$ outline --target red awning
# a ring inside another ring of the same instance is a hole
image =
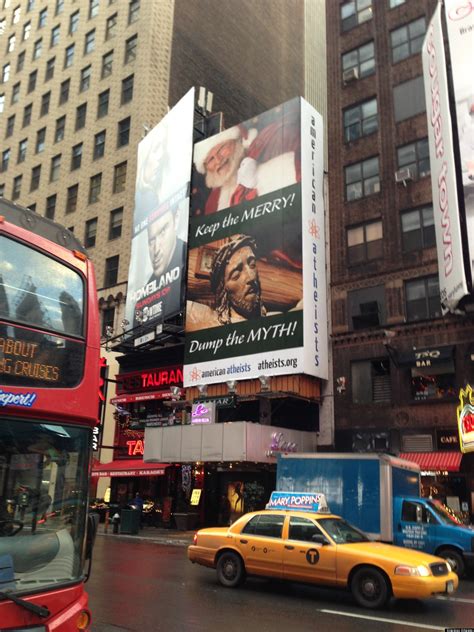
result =
[[[144,463],[142,459],[128,459],[126,460],[116,460],[109,463],[100,464],[93,467],[92,472],[92,478],[115,477],[148,476],[159,476],[164,475],[167,464],[155,463]]]
[[[133,394],[126,394],[115,397],[110,400],[110,404],[115,404],[130,403],[149,400],[170,399],[173,397],[177,397],[169,390],[161,390],[163,391],[144,392]],[[181,395],[184,393],[181,391]]]
[[[417,463],[422,471],[438,471],[459,472],[462,456],[462,452],[440,451],[437,452],[412,452],[399,454],[399,458]]]

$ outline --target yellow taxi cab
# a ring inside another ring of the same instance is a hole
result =
[[[380,609],[392,596],[396,598],[427,598],[436,594],[451,594],[458,586],[458,577],[445,560],[422,552],[372,541],[362,532],[328,510],[324,495],[274,492],[265,510],[245,514],[229,527],[204,528],[195,533],[193,544],[188,547],[188,558],[192,562],[216,569],[218,579],[225,587],[236,587],[249,575],[261,576],[349,589],[360,606]]]

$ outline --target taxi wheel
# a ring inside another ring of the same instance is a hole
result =
[[[388,600],[390,593],[387,581],[383,574],[375,568],[364,567],[356,571],[351,582],[351,590],[354,597],[358,604],[364,607],[376,609],[382,607]]]
[[[450,565],[453,571],[461,578],[464,574],[465,570],[465,566],[464,561],[462,555],[453,549],[444,549],[439,552],[439,556],[446,560]]]
[[[243,581],[245,574],[244,566],[241,558],[236,553],[230,552],[224,552],[219,558],[217,565],[217,573],[218,579],[223,586],[228,587],[236,587]]]

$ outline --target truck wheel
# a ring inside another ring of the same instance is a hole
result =
[[[465,565],[464,560],[461,554],[455,550],[451,548],[447,548],[439,552],[439,556],[446,560],[450,565],[453,571],[460,577],[464,576],[465,569]]]
[[[218,579],[223,586],[233,588],[241,584],[245,575],[245,571],[243,563],[240,557],[236,553],[230,552],[224,552],[219,558],[217,564],[217,575]]]
[[[375,568],[363,567],[356,571],[351,582],[351,590],[354,597],[358,604],[363,607],[375,609],[380,608],[387,602],[390,594],[387,581],[382,573]]]

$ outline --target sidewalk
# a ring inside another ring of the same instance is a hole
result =
[[[107,534],[105,531],[105,526],[103,523],[98,526],[97,536],[109,537],[122,540],[128,540],[152,542],[166,545],[186,547],[192,543],[195,531],[181,531],[161,528],[149,527],[147,526],[141,529],[137,535],[120,534],[114,534],[112,524],[109,524]]]

